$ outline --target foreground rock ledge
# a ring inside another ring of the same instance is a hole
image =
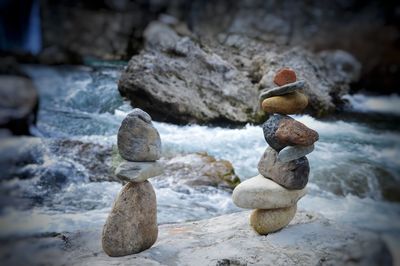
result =
[[[351,228],[327,219],[316,214],[300,210],[288,226],[280,231],[266,236],[260,236],[252,230],[248,223],[250,211],[235,213],[201,221],[177,224],[163,225],[159,226],[159,238],[153,247],[141,253],[130,256],[115,258],[110,258],[102,251],[99,239],[101,232],[100,228],[90,232],[71,233],[66,236],[49,238],[37,238],[29,242],[29,250],[34,250],[33,255],[21,251],[25,249],[17,240],[14,244],[10,243],[5,247],[12,250],[13,256],[7,256],[7,262],[20,263],[24,258],[32,264],[46,263],[60,265],[254,265],[392,265],[392,258],[388,249],[379,236],[372,233]],[[35,251],[34,246],[38,247]]]

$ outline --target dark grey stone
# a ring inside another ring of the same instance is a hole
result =
[[[304,188],[308,182],[308,178],[310,169],[308,159],[304,156],[298,159],[287,162],[280,162],[277,158],[278,153],[272,148],[268,147],[261,158],[258,164],[258,169],[259,173],[265,177],[270,179],[282,186],[290,190],[294,189],[296,190]]]

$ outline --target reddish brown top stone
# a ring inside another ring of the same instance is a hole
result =
[[[275,76],[274,81],[274,83],[278,85],[278,86],[282,86],[287,84],[295,82],[297,80],[296,75],[296,74],[292,69],[288,68],[283,68],[279,70]]]

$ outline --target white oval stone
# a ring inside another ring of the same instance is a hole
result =
[[[299,190],[288,190],[271,180],[260,175],[258,175],[239,184],[234,190],[232,196],[233,201],[238,207],[250,209],[272,209],[288,207],[292,206],[297,203],[298,200],[306,194],[307,190],[306,188]]]

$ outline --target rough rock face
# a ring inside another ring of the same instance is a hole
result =
[[[247,76],[217,54],[202,48],[195,42],[187,37],[180,37],[169,26],[159,23],[152,23],[144,33],[147,40],[147,50],[140,55],[132,58],[127,68],[123,73],[119,82],[119,89],[121,94],[129,98],[133,105],[150,111],[151,116],[157,120],[177,122],[228,122],[245,123],[249,121],[253,121],[257,112],[258,100],[258,91]]]
[[[271,265],[364,265],[368,266],[377,265],[393,265],[396,249],[392,255],[388,247],[379,235],[354,228],[325,218],[318,214],[299,210],[289,225],[277,233],[270,234],[266,237],[257,235],[248,224],[250,211],[235,213],[201,221],[164,225],[159,226],[159,239],[152,248],[135,255],[116,258],[111,258],[102,252],[99,240],[101,232],[95,229],[90,232],[75,232],[67,234],[65,238],[60,236],[30,239],[25,245],[17,240],[6,245],[0,252],[0,258],[4,259],[5,265],[24,265],[28,264],[43,265],[110,265],[114,264],[123,265]],[[34,249],[33,253],[25,252]]]
[[[30,135],[29,128],[32,125],[36,123],[36,119],[39,101],[37,91],[32,81],[26,77],[10,75],[0,75],[0,128],[8,128],[14,135]]]
[[[276,71],[285,66],[289,66],[298,73],[302,73],[299,79],[308,80],[303,92],[310,98],[310,107],[307,111],[320,116],[335,109],[334,101],[339,101],[340,96],[348,91],[350,82],[358,79],[360,65],[351,55],[343,52],[344,56],[339,60],[332,56],[327,56],[327,51],[323,57],[301,48],[289,49],[283,52],[270,48],[266,43],[239,35],[229,35],[212,42],[207,46],[190,37],[190,32],[183,37],[179,35],[171,26],[154,21],[145,31],[146,49],[139,55],[132,57],[127,67],[121,76],[118,87],[121,94],[130,99],[134,106],[148,110],[155,120],[184,123],[191,122],[203,123],[214,122],[244,123],[249,122],[261,122],[263,114],[259,108],[258,97],[261,89],[277,87],[272,81]],[[341,71],[344,62],[348,65],[346,72]]]
[[[115,257],[138,253],[152,246],[157,239],[158,232],[157,221],[157,214],[156,195],[152,186],[148,181],[136,183],[128,182],[123,188],[118,196],[108,217],[103,229],[102,240],[102,246],[105,252],[110,256]]]

